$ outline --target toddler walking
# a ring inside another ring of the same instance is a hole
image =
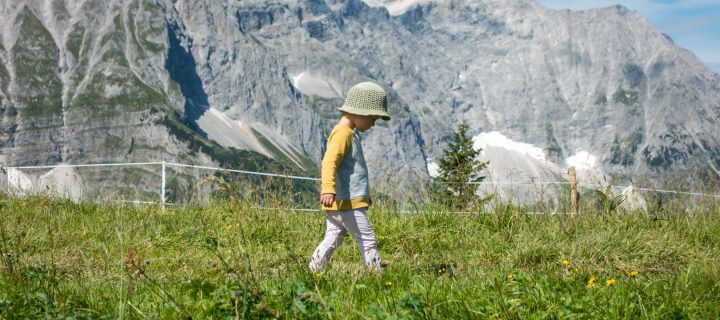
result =
[[[326,229],[324,238],[312,255],[309,266],[312,271],[322,270],[336,248],[340,245],[345,234],[349,232],[356,241],[365,264],[369,270],[380,270],[380,259],[376,247],[376,237],[367,217],[366,210],[372,203],[369,193],[368,173],[358,131],[363,132],[374,126],[376,119],[390,120],[387,110],[387,96],[381,86],[371,82],[363,82],[352,87],[349,91],[343,106],[339,109],[342,113],[341,119],[331,132],[327,141],[327,146],[321,167],[321,194],[320,201],[326,214]]]

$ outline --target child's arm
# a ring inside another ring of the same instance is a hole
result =
[[[336,171],[350,147],[352,143],[352,137],[353,131],[349,128],[340,126],[332,131],[328,139],[326,151],[321,166],[321,194],[320,203],[326,207],[331,207],[335,199]]]

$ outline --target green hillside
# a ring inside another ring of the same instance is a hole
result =
[[[128,318],[132,319],[335,318],[367,319],[434,318],[520,319],[535,318],[606,318],[711,319],[720,317],[720,222],[717,209],[706,212],[681,212],[560,215],[531,215],[518,208],[506,207],[489,213],[444,214],[427,207],[416,213],[396,213],[384,207],[371,208],[369,215],[379,239],[379,251],[389,266],[378,274],[364,271],[354,241],[346,239],[324,272],[313,274],[307,269],[308,258],[322,237],[325,224],[321,213],[257,210],[242,202],[219,202],[207,207],[168,209],[153,207],[102,206],[41,198],[19,199],[0,197],[0,318]]]

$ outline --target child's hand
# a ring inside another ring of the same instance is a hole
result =
[[[335,194],[330,193],[326,193],[321,195],[320,200],[321,204],[326,207],[330,207],[333,205],[335,197]]]

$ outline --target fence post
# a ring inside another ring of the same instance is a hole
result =
[[[165,192],[166,184],[166,162],[164,161],[162,162],[162,166],[161,181],[162,179],[161,188],[161,204],[163,211],[165,208],[165,196],[166,190]]]
[[[570,191],[571,209],[573,214],[577,214],[578,212],[577,193],[576,182],[576,169],[573,165],[569,168],[570,182]]]
[[[10,185],[11,187],[10,180],[10,169],[7,167],[2,166],[1,168],[0,166],[0,172],[5,172],[7,191],[6,189],[7,194],[10,194]]]

